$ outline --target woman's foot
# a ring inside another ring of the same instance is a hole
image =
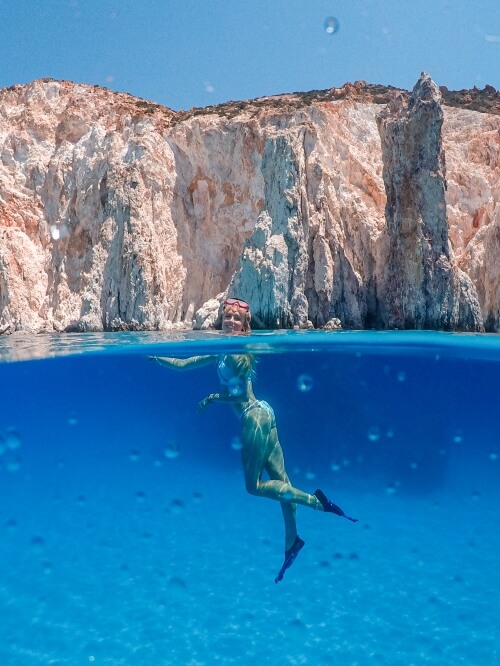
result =
[[[298,536],[297,536],[291,548],[285,551],[285,555],[284,562],[279,572],[277,577],[275,579],[275,583],[280,582],[283,578],[285,571],[292,565],[296,558],[298,554],[305,544],[305,542]]]
[[[357,523],[358,519],[347,516],[341,508],[329,500],[323,492],[319,488],[314,492],[314,496],[318,499],[322,506],[325,512],[329,512],[344,517],[349,520]]]

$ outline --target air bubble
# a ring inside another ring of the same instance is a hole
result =
[[[1,435],[0,436],[0,455],[1,455],[5,452],[6,448],[5,438]]]
[[[13,428],[8,428],[5,433],[3,439],[7,448],[14,450],[18,449],[22,443],[21,437],[18,431]]]
[[[406,379],[406,373],[403,371],[399,371],[397,374],[397,380],[400,382],[404,382]]]
[[[33,549],[37,551],[40,551],[44,549],[45,545],[45,540],[40,536],[35,536],[30,540],[30,544]]]
[[[179,447],[177,443],[174,441],[170,441],[164,450],[163,453],[166,458],[170,460],[173,460],[178,458],[180,453]]]
[[[390,485],[386,487],[386,494],[391,495],[393,495],[396,491],[396,489],[394,485]]]
[[[301,374],[297,379],[297,389],[302,392],[309,392],[313,387],[314,382],[313,378],[309,375],[305,374]]]
[[[491,452],[489,455],[489,459],[492,461],[497,461],[498,459],[498,454],[495,452]]]
[[[368,429],[367,434],[367,438],[372,442],[378,441],[380,438],[380,431],[378,427],[376,426],[372,426]]]
[[[5,468],[8,472],[15,473],[19,471],[21,467],[21,461],[19,457],[15,455],[6,456],[5,464]]]
[[[311,481],[315,479],[316,478],[316,474],[315,473],[311,471],[307,471],[305,475],[305,478],[309,481]]]
[[[241,378],[237,377],[233,377],[229,379],[227,386],[229,394],[233,396],[238,396],[243,394],[245,386],[244,382]]]
[[[389,428],[386,432],[386,437],[389,438],[389,439],[394,437],[394,430],[391,428]]]
[[[335,17],[331,16],[325,19],[324,24],[324,28],[327,34],[333,34],[339,31],[339,23],[338,21]]]
[[[145,501],[146,497],[145,493],[142,491],[138,491],[135,495],[137,501],[141,503],[142,503]]]
[[[457,444],[458,444],[462,443],[463,439],[463,435],[461,431],[457,431],[454,435],[453,438],[453,442]]]
[[[171,512],[175,514],[179,514],[183,513],[185,506],[183,501],[179,499],[173,499],[170,505]]]
[[[136,462],[140,459],[140,455],[139,451],[135,450],[131,450],[129,454],[129,460],[132,462]]]
[[[242,449],[242,443],[239,437],[235,436],[231,441],[231,448],[236,451],[238,451]]]
[[[337,472],[340,471],[341,467],[338,463],[332,462],[330,466],[330,468],[333,472]]]
[[[73,426],[74,426],[78,424],[78,418],[75,412],[71,412],[68,416],[67,421],[68,425]]]

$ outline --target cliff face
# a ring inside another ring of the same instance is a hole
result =
[[[444,91],[444,105],[430,79],[423,76],[411,94],[359,83],[323,92],[275,97],[178,113],[132,97],[82,85],[45,80],[0,91],[0,331],[165,329],[191,322],[199,308],[198,325],[218,304],[209,300],[228,289],[251,302],[256,322],[263,326],[325,326],[339,318],[344,327],[429,327],[459,330],[500,330],[500,108],[495,91],[486,91],[488,113],[469,109],[471,102]]]

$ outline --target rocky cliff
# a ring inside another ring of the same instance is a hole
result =
[[[144,329],[164,330],[197,322],[198,327],[216,319],[218,303],[213,297],[229,290],[251,302],[256,324],[265,327],[314,326],[357,328],[431,328],[500,331],[500,96],[493,88],[455,93],[440,89],[424,74],[411,93],[359,83],[332,90],[280,96],[180,112],[101,88],[44,79],[0,91],[0,328],[1,332]]]

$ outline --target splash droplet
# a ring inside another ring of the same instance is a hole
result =
[[[325,19],[324,24],[324,28],[327,34],[333,34],[339,31],[339,23],[338,21],[335,17],[331,16]]]
[[[60,224],[54,224],[50,226],[50,234],[53,240],[59,240],[64,238],[68,236],[69,232],[68,227],[64,222]]]
[[[309,375],[305,374],[301,374],[297,379],[297,389],[302,392],[309,392],[313,387],[314,382],[313,378]]]

